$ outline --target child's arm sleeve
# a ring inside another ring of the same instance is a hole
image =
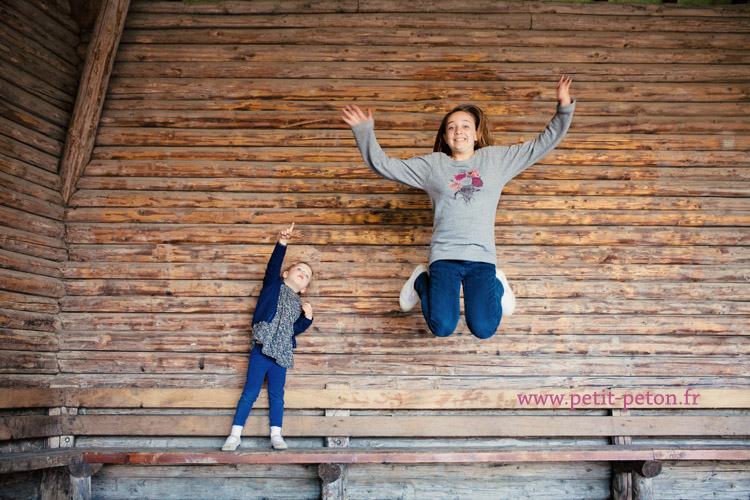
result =
[[[374,134],[374,120],[369,120],[352,127],[356,142],[364,161],[370,169],[381,176],[415,188],[423,189],[430,171],[429,164],[424,157],[416,157],[405,160],[390,157],[383,151]]]
[[[521,172],[541,159],[553,150],[563,139],[571,123],[575,106],[575,102],[565,106],[558,105],[556,113],[545,129],[536,139],[514,146],[507,148],[504,162],[507,166],[507,174],[509,178],[513,178]]]
[[[281,272],[282,265],[286,250],[286,246],[278,243],[275,246],[267,265],[264,277],[264,284],[268,284],[274,280],[279,279]]]
[[[303,332],[308,329],[311,325],[313,321],[312,319],[309,319],[302,314],[295,322],[293,326],[295,336]]]

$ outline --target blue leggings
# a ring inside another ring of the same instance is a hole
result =
[[[268,379],[268,389],[270,426],[282,427],[284,400],[284,389],[287,369],[277,364],[274,359],[269,357],[262,353],[260,344],[256,344],[251,352],[244,389],[238,403],[234,419],[233,425],[244,426],[251,409],[259,394],[266,375]]]
[[[444,337],[451,335],[457,327],[460,314],[460,291],[463,283],[465,321],[469,329],[473,335],[481,339],[486,339],[494,335],[500,323],[502,316],[501,300],[504,290],[501,282],[497,279],[495,266],[489,263],[457,260],[441,260],[431,263],[429,275],[425,272],[416,279],[414,287],[420,297],[423,314],[432,333],[437,336]]]

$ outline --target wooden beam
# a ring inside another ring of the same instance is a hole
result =
[[[82,463],[81,451],[73,448],[64,448],[66,449],[44,450],[33,452],[8,453],[0,454],[0,474],[6,474],[15,472],[36,470],[73,465]]]
[[[411,464],[444,463],[511,463],[534,462],[585,462],[671,460],[705,461],[715,460],[750,461],[750,449],[742,446],[689,446],[677,447],[617,446],[604,445],[586,447],[578,446],[563,446],[552,449],[541,447],[492,448],[480,450],[463,450],[448,448],[369,449],[343,448],[297,448],[281,452],[263,449],[243,449],[235,453],[220,452],[213,449],[193,449],[189,450],[163,449],[134,450],[105,448],[76,448],[0,454],[0,474],[82,464],[218,465],[223,464],[381,464],[388,463]],[[99,465],[91,467],[75,467],[70,470],[82,474],[99,471]]]
[[[70,433],[61,431],[63,423],[58,416],[20,416],[18,417],[5,417],[0,420],[0,440],[14,440],[57,436]]]
[[[288,389],[285,393],[285,408],[290,409],[323,409],[336,410],[359,409],[388,409],[409,410],[432,409],[515,409],[554,408],[571,409],[571,398],[575,397],[574,409],[606,409],[621,408],[628,394],[628,408],[667,408],[657,403],[655,395],[659,395],[660,401],[670,398],[676,402],[672,407],[685,409],[726,408],[738,409],[750,407],[750,389],[694,389],[663,387],[634,390],[615,389],[541,390],[522,391],[511,389],[486,390],[414,389],[387,390],[373,389]],[[72,407],[124,408],[235,408],[240,389],[156,388],[0,388],[0,408],[43,408],[59,406]],[[262,392],[254,406],[260,408],[268,408],[267,396]],[[524,404],[519,403],[519,393],[530,397],[530,401]],[[565,404],[548,404],[554,398],[564,398]],[[536,401],[532,393],[541,398],[547,397],[547,403]]]
[[[62,196],[64,201],[69,200],[75,189],[75,185],[91,156],[93,149],[99,119],[103,105],[110,76],[129,5],[130,0],[116,0],[102,2],[88,49],[86,59],[70,124],[66,138],[60,165],[60,172],[62,180]]]
[[[494,437],[593,437],[621,436],[747,436],[750,432],[749,418],[744,416],[648,416],[624,417],[590,416],[370,416],[344,417],[301,416],[292,415],[285,418],[285,435],[292,437],[356,436],[361,437],[467,437],[471,438]],[[231,416],[161,415],[76,415],[60,417],[60,429],[56,434],[85,435],[153,436],[223,436],[231,421]],[[242,434],[246,436],[266,436],[269,431],[267,416],[250,416]],[[13,438],[12,427],[0,428]],[[41,417],[15,417],[7,420],[35,419]]]
[[[750,460],[750,452],[747,448],[725,449],[712,449],[708,447],[689,448],[619,447],[605,445],[598,447],[563,446],[552,449],[540,447],[522,448],[518,447],[469,450],[435,448],[431,449],[356,449],[348,448],[292,449],[282,452],[267,450],[243,450],[233,453],[210,450],[181,450],[155,449],[147,451],[135,451],[112,449],[89,449],[83,452],[83,463],[99,463],[179,465],[259,464],[326,464],[330,463],[345,464],[384,464],[389,463],[412,464],[441,463],[487,463],[619,461],[637,459],[647,460],[656,456],[680,454],[680,460]]]
[[[656,461],[625,461],[620,463],[620,470],[624,472],[634,472],[645,478],[652,478],[658,476],[662,471],[662,462]]]

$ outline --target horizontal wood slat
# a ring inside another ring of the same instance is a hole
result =
[[[374,464],[426,464],[447,463],[454,464],[548,462],[574,462],[688,460],[698,461],[715,460],[748,460],[750,452],[740,447],[705,446],[669,448],[634,446],[615,446],[592,448],[567,446],[559,449],[525,448],[485,449],[472,451],[434,448],[430,449],[375,449],[329,448],[322,450],[293,450],[282,453],[254,450],[228,454],[209,450],[194,450],[188,451],[162,450],[134,451],[101,449],[81,450],[83,463],[101,463],[169,465],[192,464],[214,465],[227,464],[280,464],[301,463]]]
[[[269,224],[281,219],[291,217],[305,224],[343,224],[350,225],[387,223],[392,224],[431,224],[433,219],[431,211],[425,210],[416,211],[356,209],[337,209],[333,214],[327,209],[307,209],[305,217],[297,217],[287,209],[269,209],[261,210],[239,209],[109,209],[95,208],[90,210],[82,209],[69,213],[69,221],[79,223],[127,223],[240,224],[252,221],[261,224]],[[738,211],[696,211],[692,212],[672,211],[624,210],[620,211],[600,210],[591,211],[579,210],[574,213],[554,210],[527,210],[512,212],[504,210],[498,212],[496,223],[501,225],[520,224],[531,226],[576,225],[618,225],[625,224],[633,226],[750,226],[750,210]]]
[[[496,354],[447,354],[430,356],[390,355],[372,356],[365,353],[347,355],[314,353],[310,355],[298,353],[295,360],[295,367],[301,373],[322,376],[333,373],[341,376],[354,375],[383,376],[385,372],[391,377],[426,376],[445,376],[492,377],[518,376],[530,373],[543,373],[550,376],[570,376],[649,377],[669,377],[678,372],[681,376],[746,377],[750,372],[746,367],[737,365],[738,356],[708,356],[660,355],[658,365],[654,364],[648,355],[627,357],[572,355],[541,355],[529,356],[525,353],[500,356]],[[225,353],[194,353],[81,351],[57,353],[57,361],[61,373],[127,373],[136,375],[144,372],[166,374],[209,374],[242,375],[246,373],[248,355],[244,353],[229,355]],[[421,333],[428,335],[425,327],[421,327]],[[231,324],[226,329],[231,331]]]
[[[323,15],[285,14],[280,20],[277,16],[261,14],[254,15],[238,14],[231,15],[181,14],[162,13],[158,16],[133,12],[128,17],[126,29],[135,28],[163,29],[168,28],[193,28],[200,27],[245,28],[250,25],[256,28],[281,26],[291,28],[337,27],[341,28],[362,27],[388,29],[418,26],[425,28],[457,29],[469,25],[478,29],[551,30],[648,32],[653,31],[698,32],[750,32],[750,23],[744,18],[697,16],[597,16],[595,25],[590,17],[577,14],[539,13],[467,13],[459,12],[446,15],[442,13],[425,13],[418,11],[406,16],[395,16],[384,14],[357,13],[356,17],[346,13],[330,13]]]
[[[419,194],[416,190],[380,179],[303,179],[191,178],[164,179],[160,178],[132,178],[89,177],[81,179],[79,186],[91,190],[195,191],[202,191],[278,193],[282,195],[318,193],[328,193],[332,195],[366,194]],[[635,181],[566,180],[526,179],[519,178],[511,181],[504,189],[505,193],[515,195],[555,196],[566,195],[595,196],[638,196],[679,197],[684,196],[733,197],[746,198],[750,188],[750,183],[741,181],[715,180],[688,181],[677,184],[674,180],[654,181],[649,180]]]
[[[559,317],[554,314],[530,315],[523,320],[511,317],[506,319],[500,333],[507,327],[515,334],[543,335],[597,334],[614,335],[624,334],[633,335],[697,335],[704,334],[727,335],[745,335],[748,317],[731,317],[713,314],[691,316],[691,322],[687,325],[683,315],[589,315],[581,314]],[[70,312],[62,314],[60,318],[64,329],[72,331],[96,331],[101,332],[118,331],[156,332],[163,331],[242,333],[247,334],[251,326],[250,311],[233,314],[209,314],[101,313],[91,314]],[[393,306],[393,315],[380,316],[359,314],[342,316],[334,313],[318,313],[311,332],[335,333],[390,334],[428,334],[427,327],[416,312],[410,315],[397,314],[395,300]],[[464,335],[469,332],[462,321],[455,333]]]
[[[414,46],[410,48],[403,46],[403,39],[392,45],[386,44],[391,37],[385,37],[365,46],[356,45],[362,41],[348,33],[339,35],[336,41],[339,45],[329,45],[328,40],[315,42],[305,35],[297,40],[306,41],[304,51],[282,38],[269,50],[268,30],[258,31],[257,40],[250,40],[229,45],[223,37],[213,36],[200,45],[188,35],[200,37],[201,33],[206,37],[206,32],[191,30],[190,34],[181,32],[182,38],[172,37],[169,44],[145,43],[137,38],[149,38],[149,31],[136,38],[137,44],[127,43],[120,46],[117,59],[122,62],[216,62],[239,61],[269,62],[278,61],[295,62],[328,61],[332,62],[357,61],[463,62],[468,60],[490,62],[516,63],[553,62],[557,63],[660,64],[747,64],[750,60],[750,50],[736,50],[729,56],[710,50],[692,49],[673,54],[646,49],[629,48],[591,48],[587,50],[562,52],[552,55],[546,47],[515,46],[504,43],[502,51],[493,46],[503,37],[494,36],[489,47],[472,37],[472,42],[476,44],[465,47],[466,42],[448,46]],[[551,36],[544,40],[549,44],[558,41]],[[320,33],[310,34],[320,39]],[[566,42],[562,39],[558,42],[564,46]],[[345,45],[342,38],[349,41]]]
[[[626,265],[604,264],[594,269],[586,265],[560,264],[553,269],[547,264],[505,264],[514,281],[527,282],[521,286],[549,285],[551,292],[563,283],[573,286],[587,288],[590,281],[596,286],[607,286],[606,281],[615,281],[621,292],[627,294],[640,293],[663,286],[665,291],[677,283],[685,288],[685,296],[691,296],[692,287],[706,286],[719,289],[724,287],[719,282],[747,284],[747,274],[741,264],[720,266],[649,264]],[[102,286],[109,286],[112,291],[128,289],[127,284],[118,280],[155,280],[175,295],[191,295],[188,290],[200,288],[201,283],[186,280],[217,280],[215,284],[203,283],[207,290],[235,292],[244,296],[248,286],[257,287],[265,268],[249,259],[240,263],[208,262],[204,264],[105,264],[90,265],[69,263],[64,267],[63,274],[72,280],[65,284],[74,295],[84,294],[87,286],[100,295]],[[386,275],[390,269],[397,274],[408,272],[412,263],[397,263],[391,264],[369,261],[366,251],[340,263],[333,263],[317,277],[331,292],[348,279],[363,281],[369,279],[385,285],[390,281],[401,284],[403,280]],[[360,294],[348,288],[347,294],[370,296],[374,292],[370,289]],[[136,283],[130,288],[156,286],[147,282]],[[709,272],[714,283],[700,283]],[[734,285],[735,290],[744,289],[743,285]],[[170,280],[185,280],[180,282],[166,283]],[[375,279],[372,272],[382,273]],[[85,279],[103,281],[81,281]],[[318,279],[311,286],[316,287]],[[246,280],[256,280],[253,284]],[[359,286],[369,286],[362,282]]]
[[[329,147],[339,146],[343,143],[354,145],[349,131],[332,132],[326,131],[291,131],[265,130],[255,131],[246,129],[236,130],[189,129],[117,127],[105,127],[100,129],[97,141],[100,146],[152,146],[159,144],[169,147],[178,146],[214,146],[218,145],[252,147],[258,147],[279,141],[290,147]],[[750,148],[750,140],[739,136],[730,140],[719,136],[661,135],[657,136],[631,134],[626,137],[621,135],[590,134],[580,135],[572,131],[566,137],[560,149],[630,150],[697,151],[722,149],[726,151],[743,151]],[[407,132],[393,133],[380,134],[380,144],[386,148],[424,147],[429,154],[434,137]],[[494,139],[500,144],[516,144],[532,138],[509,134],[496,134]],[[543,129],[547,122],[542,120],[536,129]]]
[[[711,77],[724,82],[745,82],[747,77],[745,65],[728,65],[670,64],[666,65],[604,64],[556,63],[561,65],[550,68],[549,64],[537,63],[495,63],[415,62],[373,62],[363,63],[345,62],[290,65],[286,63],[218,62],[207,63],[201,62],[180,63],[118,62],[113,68],[113,77],[143,78],[241,78],[245,77],[277,79],[295,79],[342,78],[428,81],[446,78],[455,81],[548,81],[550,73],[568,73],[580,81],[609,82],[702,82]]]
[[[623,396],[628,395],[634,400],[627,405],[632,408],[664,408],[663,404],[656,404],[655,394],[661,398],[674,397],[679,406],[687,406],[691,409],[720,408],[750,408],[750,393],[747,389],[665,388],[653,388],[634,391],[620,389],[556,390],[539,390],[533,395],[561,397],[566,403],[555,405],[537,402],[520,402],[518,390],[407,390],[291,389],[285,393],[285,406],[290,409],[331,409],[452,410],[513,409],[551,408],[570,409],[570,397],[575,395],[582,399],[587,393],[592,400],[586,404],[578,402],[576,409],[617,408],[623,407]],[[0,390],[3,400],[3,408],[69,407],[82,408],[173,408],[234,409],[241,391],[237,389],[224,389],[176,388],[170,389],[108,388],[86,389],[68,387],[41,389],[26,388],[20,389],[6,388]],[[260,408],[268,408],[268,400],[264,390],[255,404]],[[689,397],[685,403],[685,393],[693,393],[696,397]],[[634,398],[639,394],[644,395],[637,403]]]
[[[560,355],[627,356],[662,355],[706,357],[711,356],[741,357],[748,355],[749,345],[740,335],[707,335],[698,343],[686,344],[684,335],[671,335],[667,334],[648,336],[623,334],[616,337],[617,344],[600,334],[583,334],[546,336],[503,333],[501,345],[472,345],[473,339],[458,335],[444,341],[441,350],[447,354],[472,354],[493,355],[500,349],[506,354],[521,355]],[[83,331],[79,333],[64,333],[50,347],[67,350],[131,351],[140,349],[161,352],[208,353],[250,351],[250,341],[244,333],[227,332],[219,338],[215,335],[203,332],[176,332],[162,331],[143,333]],[[339,355],[369,354],[374,355],[392,354],[402,356],[417,356],[434,347],[434,343],[428,336],[421,336],[415,339],[408,335],[395,333],[390,335],[379,336],[344,333],[329,335],[322,333],[312,333],[298,340],[298,353],[307,355],[324,354],[329,343],[338,341],[340,345]]]
[[[405,416],[374,416],[324,417],[316,416],[285,416],[285,436],[299,436],[426,437],[551,437],[580,437],[625,435],[630,436],[745,436],[749,433],[747,417],[672,416],[646,417],[564,416],[458,416],[444,417],[422,416],[413,417]],[[148,429],[147,435],[187,436],[224,436],[231,416],[208,416],[78,415],[61,418],[61,427],[67,433],[78,435],[111,435],[113,431],[120,435],[144,435],[144,429]],[[268,435],[267,417],[250,416],[244,435]]]
[[[214,99],[210,101],[193,100],[188,98],[176,100],[148,99],[117,99],[111,95],[102,116],[102,124],[109,125],[123,119],[127,123],[140,119],[164,120],[166,125],[179,128],[187,125],[212,127],[218,124],[230,128],[239,121],[238,127],[247,128],[260,119],[259,129],[265,124],[278,123],[281,129],[292,126],[314,128],[317,123],[341,126],[337,116],[345,103],[340,100],[291,98],[283,96],[276,96],[263,99]],[[588,100],[585,107],[576,109],[574,127],[579,130],[595,118],[600,118],[602,127],[615,120],[626,120],[634,126],[648,127],[654,120],[660,125],[652,131],[665,131],[660,127],[668,125],[676,126],[674,116],[694,120],[706,126],[712,126],[705,119],[706,110],[702,102],[689,107],[679,102],[609,100],[602,94],[598,100]],[[361,108],[371,108],[378,113],[378,123],[388,119],[410,130],[424,129],[434,133],[434,129],[428,128],[422,114],[435,117],[436,126],[443,114],[461,101],[437,101],[433,99],[389,101],[382,99],[355,98]],[[538,127],[530,127],[526,117],[539,121],[539,126],[549,122],[550,103],[538,98],[531,100],[493,100],[482,102],[481,108],[492,117],[501,117],[492,120],[493,130],[520,130],[539,131]],[[710,110],[723,121],[732,117],[742,117],[750,113],[750,104],[737,99],[710,103]],[[324,115],[325,121],[308,123],[308,116]],[[701,86],[699,90],[706,93],[715,87]],[[512,88],[514,82],[507,82],[503,85]],[[257,121],[249,122],[248,116],[254,116]],[[163,110],[179,110],[179,113],[170,113]],[[649,116],[649,121],[637,118]],[[279,82],[280,86],[292,82]],[[387,133],[389,127],[380,131]],[[591,84],[594,89],[600,85]]]
[[[243,78],[202,79],[198,78],[137,78],[112,76],[108,90],[108,99],[153,100],[188,99],[192,100],[229,99],[300,99],[310,100],[325,99],[391,101],[391,96],[398,95],[400,101],[467,101],[481,103],[488,101],[538,101],[553,90],[549,74],[538,81],[530,82],[508,81],[501,82],[471,81],[431,81],[403,82],[395,80],[376,80],[358,81],[346,79],[335,80],[323,79],[263,79],[248,75]],[[709,102],[746,101],[750,92],[750,83],[663,83],[655,82],[645,85],[623,82],[589,82],[575,94],[582,101],[620,100],[670,102]]]
[[[436,3],[429,0],[416,0],[405,4],[396,0],[318,0],[314,2],[299,0],[289,0],[283,3],[271,2],[230,2],[218,5],[210,3],[196,3],[178,7],[167,1],[152,1],[135,3],[131,10],[140,13],[241,14],[282,14],[297,13],[304,9],[311,13],[352,12],[424,12],[429,11],[438,13],[475,12],[494,12],[499,13],[522,12],[571,13],[601,15],[632,15],[660,17],[664,15],[749,17],[750,13],[745,5],[718,5],[709,7],[697,5],[639,4],[589,5],[582,6],[575,3],[522,3],[511,1],[485,0],[468,0],[459,4]]]
[[[745,448],[728,446],[681,446],[677,448],[621,445],[617,446],[566,446],[560,449],[533,447],[494,448],[477,451],[466,451],[447,448],[389,449],[334,448],[320,449],[295,449],[284,452],[261,450],[244,450],[234,453],[223,453],[210,449],[177,450],[173,449],[151,449],[138,451],[118,448],[67,448],[37,452],[26,452],[10,456],[6,455],[0,456],[0,474],[82,464],[121,464],[174,466],[185,465],[230,465],[252,464],[256,466],[268,464],[318,464],[334,462],[338,464],[453,464],[549,462],[666,461],[685,460],[696,461],[719,460],[739,461],[747,460],[750,454]]]
[[[548,272],[551,264],[659,264],[666,265],[683,264],[696,265],[741,264],[750,257],[750,249],[744,247],[724,246],[658,247],[642,247],[602,246],[588,247],[584,253],[576,251],[576,246],[561,246],[528,245],[520,249],[512,245],[502,245],[498,247],[499,262],[547,265]],[[75,262],[130,262],[153,263],[165,262],[176,263],[206,262],[211,269],[210,263],[220,261],[227,264],[246,263],[262,264],[265,260],[260,246],[252,244],[226,245],[219,247],[208,245],[174,245],[164,243],[149,245],[127,244],[69,245],[71,263],[64,268],[76,268]],[[302,244],[290,248],[290,257],[307,261],[311,260],[327,265],[356,261],[404,263],[426,260],[429,250],[425,247],[390,247],[383,245],[353,246],[332,244],[321,247]],[[77,276],[77,270],[70,277]]]
[[[61,449],[49,449],[33,452],[28,451],[24,452],[0,454],[0,474],[8,474],[60,467],[64,467],[75,464],[79,464],[83,462],[82,453],[74,448],[63,448]]]
[[[170,102],[157,101],[164,107],[143,107],[146,109],[124,111],[111,104],[111,110],[103,113],[101,132],[109,134],[109,141],[120,138],[114,137],[107,127],[168,127],[172,129],[221,129],[228,139],[236,133],[228,131],[245,128],[244,134],[253,133],[252,129],[275,128],[278,135],[282,129],[307,130],[326,128],[325,136],[330,135],[329,129],[341,129],[335,105],[330,108],[304,109],[306,117],[300,118],[300,110],[290,111],[286,109],[257,111],[245,110],[245,104],[232,102],[214,103],[214,107],[224,106],[227,110],[196,111],[200,104],[191,104],[192,109],[183,109]],[[678,122],[674,116],[665,116],[659,107],[653,105],[652,109],[639,110],[643,113],[659,113],[650,116],[647,122],[609,114],[616,110],[587,108],[591,116],[577,116],[573,130],[577,133],[646,134],[660,133],[667,134],[692,134],[693,145],[684,149],[697,149],[702,141],[711,137],[697,134],[725,134],[729,132],[742,133],[746,128],[746,120],[742,117],[726,116],[720,121],[707,121],[701,116],[681,116]],[[442,117],[432,113],[415,116],[421,106],[415,105],[411,110],[388,111],[382,102],[360,103],[377,113],[379,125],[402,131],[425,130],[417,136],[404,138],[404,134],[380,134],[391,142],[396,139],[423,146],[428,152],[432,145],[426,136],[435,132],[428,127],[438,124]],[[549,116],[548,115],[504,116],[501,122],[492,124],[494,131],[512,130],[534,133],[548,124]],[[720,111],[712,104],[712,113],[722,112],[726,115],[742,112],[741,107],[727,104]],[[517,105],[509,104],[500,113],[515,112]],[[735,147],[735,141],[725,141],[721,144],[729,149]],[[661,145],[674,146],[662,140]],[[349,140],[345,133],[342,138]],[[596,115],[597,111],[605,116]]]
[[[742,228],[680,228],[613,226],[537,226],[533,227],[510,226],[497,233],[495,240],[497,244],[601,245],[746,245],[750,237],[750,233]],[[227,244],[269,242],[271,229],[264,225],[184,224],[161,224],[123,225],[118,229],[106,224],[87,224],[71,223],[68,228],[68,238],[73,243],[103,243],[118,242],[147,243],[202,243]],[[346,226],[305,226],[305,237],[299,243],[320,245],[331,244],[356,244],[427,245],[431,234],[429,227],[395,225],[391,227],[371,224],[365,229],[351,229]]]
[[[338,150],[307,146],[302,146],[286,149],[258,146],[230,146],[220,147],[213,145],[192,150],[188,147],[168,146],[161,148],[155,146],[129,147],[105,146],[94,148],[94,158],[98,160],[210,160],[295,162],[299,161],[312,162],[356,162],[354,154]],[[587,151],[579,150],[567,150],[563,148],[550,154],[535,169],[547,164],[558,165],[569,164],[605,166],[611,165],[684,167],[717,166],[743,167],[746,154],[738,151],[665,151],[649,153],[643,151],[592,149]],[[389,153],[396,157],[408,157],[422,155],[430,151],[415,149],[390,149]],[[91,188],[88,184],[81,187]]]
[[[361,47],[381,46],[394,47],[409,45],[416,50],[437,47],[444,50],[448,48],[476,47],[481,50],[490,47],[501,47],[506,50],[496,50],[491,57],[507,54],[531,52],[540,47],[573,47],[583,49],[582,53],[574,54],[558,53],[560,58],[581,58],[582,54],[597,58],[604,54],[617,54],[626,58],[650,56],[652,61],[661,57],[656,50],[642,51],[646,49],[680,49],[672,53],[677,60],[693,57],[692,51],[711,49],[729,50],[721,61],[731,62],[746,38],[743,33],[724,33],[719,38],[710,33],[690,32],[649,32],[648,36],[635,37],[624,31],[599,31],[579,32],[573,37],[567,30],[527,31],[520,38],[517,30],[473,28],[471,37],[462,37],[463,28],[447,28],[439,29],[415,27],[378,31],[367,28],[350,27],[345,30],[325,27],[310,28],[276,27],[256,29],[250,26],[238,28],[183,28],[171,31],[132,28],[124,31],[121,44],[124,61],[135,58],[132,45],[155,45],[174,44],[171,50],[180,51],[183,44],[192,45],[211,44],[218,53],[230,45],[288,45],[324,45],[334,50],[340,46]],[[425,47],[416,46],[411,42],[416,36]],[[599,52],[591,51],[590,47],[597,47]],[[149,58],[148,54],[141,53],[140,57]]]
[[[581,296],[581,292],[572,292],[565,297],[546,296],[542,298],[519,299],[518,308],[526,314],[648,314],[652,315],[705,314],[750,315],[750,306],[734,301],[734,296],[727,300],[687,299],[680,295],[672,296],[661,295],[650,303],[635,302],[632,298],[624,299],[609,298],[585,301],[576,298]],[[121,297],[86,298],[62,302],[62,308],[66,311],[113,312],[182,313],[186,314],[215,312],[219,314],[230,313],[237,310],[253,311],[256,299],[244,299],[235,297],[219,298],[204,298],[200,297],[176,298],[135,299],[131,296]],[[334,307],[338,303],[340,314],[388,314],[394,312],[396,301],[384,302],[378,299],[361,298],[353,299],[337,297],[328,299],[315,297],[319,307]],[[347,294],[348,290],[359,282],[349,286],[329,287],[317,287],[323,292]],[[393,284],[386,293],[395,298],[401,287]],[[379,284],[378,288],[368,290],[373,293],[379,293],[386,286]],[[260,285],[249,290],[257,294],[260,290]]]

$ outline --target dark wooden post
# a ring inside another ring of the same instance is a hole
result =
[[[662,470],[662,463],[657,461],[628,461],[622,462],[621,466],[624,471],[635,473],[645,478],[652,478],[658,476]]]
[[[319,464],[318,473],[321,480],[321,496],[322,500],[346,500],[346,466],[341,464]],[[327,437],[325,447],[349,447],[349,441],[348,437]],[[324,411],[326,416],[350,416],[350,410],[332,409],[328,409]],[[349,383],[330,383],[326,385],[326,389],[350,389]]]
[[[632,477],[630,472],[623,470],[620,464],[613,464],[612,469],[612,496],[613,500],[632,500]],[[623,445],[632,444],[632,438],[628,436],[613,436],[612,443],[616,445]],[[629,414],[629,410],[611,409],[612,416],[625,416]]]
[[[88,471],[92,466],[78,464],[68,466],[67,471],[63,468],[44,469],[42,483],[42,493],[40,497],[51,500],[59,499],[74,500],[91,500],[91,488],[90,475],[94,472],[84,475],[76,472],[87,466]],[[47,448],[51,449],[64,448],[73,448],[75,444],[75,435],[60,435],[47,438]],[[49,415],[59,417],[78,414],[78,408],[54,407],[48,410]]]
[[[62,183],[62,198],[66,204],[74,192],[77,181],[91,157],[99,121],[113,64],[123,29],[130,0],[109,0],[102,2],[89,45],[76,99],[61,158],[60,171]]]
[[[655,461],[641,461],[637,462],[623,462],[622,466],[624,470],[632,472],[633,500],[654,500],[652,478],[660,474],[662,470],[662,463]]]
[[[321,480],[321,496],[322,500],[343,500],[346,498],[345,491],[345,466],[338,464],[327,464],[319,464],[318,469],[318,474]]]
[[[655,461],[625,461],[613,464],[613,496],[615,492],[615,478],[627,477],[631,486],[627,492],[628,497],[634,500],[653,500],[652,478],[660,474],[662,470],[662,463]]]
[[[645,477],[638,474],[633,474],[633,492],[634,500],[654,500],[652,478]]]
[[[70,499],[77,500],[91,500],[92,496],[91,487],[91,476],[100,470],[104,466],[101,464],[74,464],[67,467],[70,477]]]

